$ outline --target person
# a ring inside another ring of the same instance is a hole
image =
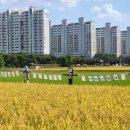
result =
[[[29,83],[29,73],[28,68],[29,70],[28,66],[25,66],[23,72],[24,83]]]
[[[73,83],[73,68],[70,66],[68,69],[68,82],[71,86]]]

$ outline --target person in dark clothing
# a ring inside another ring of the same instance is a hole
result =
[[[29,75],[28,66],[25,66],[23,72],[24,83],[29,83]]]
[[[68,82],[71,86],[73,83],[73,68],[70,66],[68,69]]]

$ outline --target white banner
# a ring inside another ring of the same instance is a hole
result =
[[[92,76],[88,76],[88,79],[91,83],[93,81],[93,77]]]
[[[9,72],[7,72],[9,78],[10,76],[11,78],[11,73]]]
[[[4,77],[7,77],[7,72],[4,72]]]
[[[49,80],[53,80],[53,79],[52,75],[47,75],[49,76]]]
[[[1,72],[1,76],[4,77],[4,72]]]
[[[41,79],[42,79],[42,74],[38,74],[38,78]]]
[[[53,75],[54,80],[57,80],[57,75]]]
[[[36,78],[37,77],[37,73],[33,73],[33,78]]]
[[[121,78],[122,80],[126,80],[126,78],[125,74],[121,74]]]
[[[44,79],[48,79],[47,75],[46,74],[42,75],[44,76]]]
[[[57,76],[58,80],[62,80],[62,79],[61,75],[59,75]]]
[[[11,72],[13,77],[14,75],[15,77],[15,73],[13,72]]]
[[[85,76],[81,76],[82,80],[82,81],[86,81],[86,77]]]
[[[111,81],[111,76],[109,74],[107,77],[106,75],[107,81]]]
[[[98,76],[94,76],[94,81],[98,82]]]
[[[102,81],[106,81],[105,80],[104,76],[100,76],[100,80]]]
[[[19,76],[19,71],[16,71],[16,76]]]
[[[114,75],[114,80],[119,80],[118,77],[118,75]]]

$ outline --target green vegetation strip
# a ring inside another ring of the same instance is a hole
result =
[[[87,75],[86,77],[86,81],[84,83],[82,80],[80,76],[74,76],[73,81],[74,84],[81,85],[109,85],[118,86],[116,85],[121,86],[126,86],[130,85],[130,76],[127,75],[128,71],[74,71],[74,74]],[[50,74],[54,75],[55,74],[67,74],[67,71],[57,70],[59,71],[55,70],[51,71],[47,70],[33,70],[30,74],[30,83],[36,83],[47,84],[45,83],[50,84],[68,84],[68,77],[66,76],[62,76],[62,81],[57,80],[57,81],[52,80],[52,81],[48,79],[48,80],[43,79],[39,79],[37,75],[37,77],[35,80],[33,77],[33,73]],[[0,82],[17,82],[22,83],[23,81],[23,76],[22,71],[22,70],[18,72],[20,72],[20,76],[18,77],[0,77]],[[92,81],[94,82],[90,82],[88,79],[89,74],[90,75],[95,76],[103,76],[105,77],[105,81],[102,82],[101,83],[100,78],[98,82]],[[121,80],[120,74],[124,74],[122,73],[126,74],[126,80]],[[115,74],[119,75],[119,80],[115,81],[113,75]],[[111,81],[107,81],[106,78],[107,75],[110,75],[111,77]]]

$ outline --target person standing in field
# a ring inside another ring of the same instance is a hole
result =
[[[70,66],[68,69],[68,81],[69,85],[72,85],[73,83],[73,68]]]
[[[28,66],[25,66],[23,72],[24,83],[29,83],[29,71],[28,68],[29,70]]]

